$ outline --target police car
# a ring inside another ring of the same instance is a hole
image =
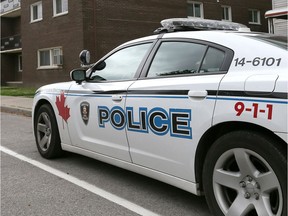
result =
[[[97,159],[167,183],[197,195],[205,195],[211,211],[214,215],[228,215],[232,216],[249,215],[268,216],[287,214],[287,99],[288,77],[287,39],[275,35],[251,32],[243,25],[218,21],[182,19],[169,19],[162,21],[162,27],[156,30],[157,34],[128,42],[116,48],[97,62],[89,65],[89,51],[83,51],[80,56],[84,68],[72,70],[71,75],[73,81],[44,86],[36,91],[33,107],[33,120],[34,132],[38,150],[44,158],[58,157],[65,151],[73,152]]]

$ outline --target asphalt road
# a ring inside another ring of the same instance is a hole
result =
[[[77,215],[112,216],[149,215],[178,216],[182,215],[201,216],[210,216],[208,208],[204,197],[199,197],[161,182],[103,163],[93,159],[70,153],[66,153],[64,157],[52,160],[48,160],[44,159],[38,154],[32,132],[32,127],[31,118],[27,117],[3,113],[1,114],[1,216],[26,215],[32,216],[35,215],[40,216]]]

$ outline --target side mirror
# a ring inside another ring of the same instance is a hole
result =
[[[90,52],[87,50],[83,50],[82,52],[81,50],[79,57],[82,64],[83,65],[88,65],[90,62]]]
[[[81,84],[82,82],[86,80],[86,70],[84,69],[75,69],[70,72],[70,76],[72,80],[76,81],[77,84]]]

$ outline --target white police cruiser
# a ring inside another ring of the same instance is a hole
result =
[[[90,58],[88,51],[83,51],[80,56],[82,63],[88,68],[72,70],[71,74],[72,82],[54,84],[45,86],[37,90],[34,100],[33,111],[34,132],[38,149],[41,155],[46,158],[60,156],[63,150],[81,154],[154,178],[198,195],[205,195],[211,211],[214,215],[228,215],[232,216],[255,215],[262,216],[287,215],[287,99],[288,77],[287,38],[261,33],[249,32],[246,27],[239,24],[218,21],[182,19],[169,19],[162,21],[163,27],[156,30],[158,34],[128,42],[118,47],[94,64],[87,66]],[[190,31],[208,29],[212,31]]]

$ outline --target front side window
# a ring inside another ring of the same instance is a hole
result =
[[[68,0],[53,0],[53,10],[54,16],[58,16],[60,15],[67,14],[68,12]]]
[[[97,70],[91,74],[91,80],[98,81],[115,81],[133,79],[136,73],[138,68],[144,57],[151,45],[151,43],[145,43],[147,44],[142,44],[129,47],[122,49],[113,54],[106,59],[105,60],[105,68],[101,70]]]
[[[40,2],[37,2],[33,4],[30,6],[31,22],[34,22],[42,20],[43,15],[42,14],[42,1],[38,1]]]
[[[252,24],[260,24],[260,12],[259,10],[251,9],[249,11],[249,23]]]
[[[204,18],[203,5],[202,3],[198,2],[193,2],[189,1],[187,2],[188,4],[188,8],[187,6],[188,12],[188,17],[193,17]]]
[[[63,64],[63,60],[62,49],[60,48],[53,48],[49,49],[43,49],[38,51],[38,68],[40,69],[49,68],[53,68],[61,66]]]
[[[229,6],[222,6],[222,20],[228,21],[232,21],[232,16],[231,7]]]

